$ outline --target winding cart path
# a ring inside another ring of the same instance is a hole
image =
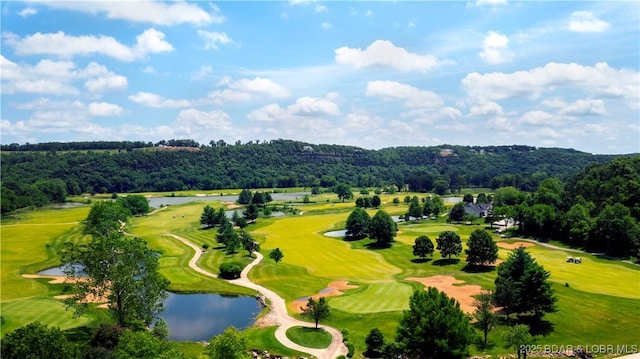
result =
[[[317,349],[304,347],[293,342],[286,336],[286,331],[290,328],[296,326],[309,326],[311,323],[298,320],[290,316],[287,311],[285,300],[274,292],[249,280],[248,275],[249,271],[263,259],[262,255],[256,252],[256,259],[244,268],[239,279],[231,280],[228,282],[255,290],[260,293],[271,302],[271,306],[270,310],[279,325],[275,333],[276,339],[283,345],[291,349],[306,353],[320,359],[333,359],[341,355],[347,355],[347,349],[343,342],[342,334],[334,328],[322,325],[318,325],[332,335],[332,341],[329,347],[324,349]],[[189,267],[199,273],[214,278],[218,276],[197,266],[197,262],[203,252],[200,248],[186,239],[173,234],[167,234],[193,249],[196,252],[189,262]]]

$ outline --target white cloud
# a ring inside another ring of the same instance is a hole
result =
[[[74,62],[68,61],[40,60],[36,65],[27,65],[17,64],[0,55],[0,65],[2,69],[2,94],[27,93],[33,93],[63,95],[71,95],[80,93],[73,83],[78,80],[85,80],[84,86],[94,94],[109,90],[120,90],[127,87],[127,78],[109,71],[106,67],[93,62],[89,63],[84,69],[77,69]]]
[[[200,37],[205,43],[205,49],[210,49],[217,50],[219,45],[237,45],[237,43],[232,40],[226,33],[222,32],[213,32],[198,30],[197,32]]]
[[[69,58],[78,55],[86,56],[95,54],[99,54],[123,61],[132,61],[145,58],[149,54],[154,53],[169,52],[174,50],[173,46],[165,40],[165,34],[151,27],[136,37],[136,44],[130,48],[109,36],[95,36],[91,35],[75,36],[68,35],[61,31],[54,33],[37,33],[21,38],[13,33],[3,33],[2,35],[7,45],[14,48],[16,55],[31,55],[50,54],[65,58]]]
[[[202,65],[198,70],[198,71],[191,76],[191,79],[195,81],[202,80],[206,78],[213,73],[213,69],[212,66],[208,65]]]
[[[126,89],[128,82],[126,77],[112,73],[109,73],[99,77],[89,79],[85,83],[85,88],[92,92],[103,92],[109,90],[115,90]]]
[[[141,104],[148,107],[159,108],[172,108],[187,107],[192,106],[192,102],[188,100],[184,99],[179,100],[167,99],[159,95],[147,92],[138,92],[134,95],[131,95],[127,98],[131,101],[135,103]]]
[[[532,125],[553,125],[558,124],[557,119],[551,114],[544,111],[540,111],[531,111],[527,112],[521,117],[519,122],[522,123]]]
[[[214,5],[210,6],[211,11],[207,12],[194,3],[182,2],[138,1],[71,1],[67,2],[55,1],[41,3],[46,6],[84,12],[92,14],[105,13],[108,19],[120,19],[133,22],[144,23],[150,23],[156,25],[176,25],[186,23],[201,26],[213,23],[220,23],[224,21],[224,16],[221,15],[219,9]]]
[[[37,10],[31,7],[27,7],[18,12],[19,15],[24,18],[37,14]]]
[[[202,133],[227,133],[232,132],[233,128],[229,115],[223,111],[219,110],[215,110],[208,112],[191,108],[180,111],[174,125],[173,131],[178,134],[188,136],[196,136],[200,137]]]
[[[328,8],[326,6],[322,5],[316,5],[315,10],[316,13],[320,13],[328,11]]]
[[[251,80],[246,78],[235,81],[232,81],[229,77],[225,77],[220,81],[218,85],[226,85],[228,88],[239,91],[267,95],[276,98],[285,98],[290,96],[290,91],[277,83],[269,79],[258,77]]]
[[[491,128],[492,129],[504,132],[513,132],[515,131],[514,127],[507,118],[500,116],[499,117],[495,117],[488,120],[487,123],[487,127]]]
[[[573,13],[569,21],[569,30],[575,32],[585,33],[594,32],[603,32],[609,29],[610,25],[609,23],[598,18],[592,13],[588,11],[578,11]]]
[[[320,25],[322,26],[323,30],[327,30],[333,28],[332,24],[329,22],[324,22]]]
[[[469,116],[499,116],[504,114],[503,108],[498,104],[494,102],[490,101],[489,102],[485,102],[477,104],[471,107],[469,111]]]
[[[374,67],[388,67],[402,71],[413,71],[426,72],[436,67],[444,64],[431,55],[420,55],[415,53],[411,53],[400,47],[396,47],[392,42],[384,40],[376,40],[364,50],[357,48],[341,47],[335,50],[335,60],[337,64],[350,65],[358,69]]]
[[[528,98],[538,98],[542,93],[567,88],[590,93],[622,98],[629,101],[630,105],[637,104],[640,99],[640,74],[632,70],[611,68],[605,63],[599,63],[594,66],[585,66],[574,63],[552,63],[526,71],[520,71],[512,73],[503,73],[499,72],[480,74],[476,72],[468,74],[462,81],[463,87],[472,98],[480,102],[503,99],[523,97]]]
[[[507,50],[509,40],[506,36],[490,30],[483,42],[483,51],[478,55],[490,64],[499,64],[512,61],[513,55]]]
[[[364,13],[366,14],[364,15],[368,17],[373,15],[373,14],[372,10],[368,10]]]
[[[295,126],[297,121],[303,121],[312,118],[332,117],[340,115],[339,106],[329,99],[325,98],[302,97],[297,99],[295,103],[283,108],[278,104],[270,104],[251,112],[246,116],[251,120],[265,122],[285,122]]]
[[[392,81],[371,81],[367,83],[366,94],[368,96],[404,100],[406,107],[415,108],[431,108],[441,106],[443,103],[439,95],[433,92],[419,89],[409,85]]]
[[[559,113],[563,115],[577,116],[594,115],[604,115],[606,112],[604,101],[599,99],[584,99],[582,100],[578,100],[572,103],[567,105],[560,109]]]
[[[89,104],[88,109],[90,116],[116,116],[122,114],[123,110],[121,106],[109,103],[103,102],[98,103],[94,102]]]

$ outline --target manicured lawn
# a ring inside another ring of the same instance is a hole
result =
[[[345,279],[361,282],[383,281],[391,279],[394,274],[399,273],[400,269],[389,264],[377,252],[365,250],[351,250],[348,243],[325,237],[321,233],[332,227],[335,222],[346,220],[348,213],[326,215],[287,217],[278,220],[260,229],[255,232],[268,238],[262,247],[266,250],[279,247],[284,255],[282,263],[290,264],[307,268],[310,275],[334,280]]]
[[[275,339],[275,332],[278,326],[269,326],[271,327],[257,328],[253,327],[245,330],[246,338],[249,348],[255,348],[268,349],[271,355],[279,355],[285,357],[297,358],[302,357],[308,357],[308,354],[286,348]]]
[[[310,348],[327,348],[331,343],[332,338],[330,334],[321,328],[316,329],[313,327],[305,327],[297,326],[289,329],[286,333],[287,337],[294,342],[300,345]]]
[[[79,327],[87,325],[95,319],[89,315],[84,315],[78,318],[73,318],[73,310],[66,310],[64,304],[60,301],[52,299],[42,298],[30,298],[10,301],[2,303],[2,317],[7,321],[1,328],[2,335],[30,323],[38,321],[45,325],[57,327],[63,330]]]
[[[393,281],[395,282],[385,282],[368,284],[365,289],[354,294],[339,296],[329,300],[330,307],[335,308],[350,313],[362,314],[367,313],[375,313],[393,311],[401,311],[409,308],[409,299],[414,289],[409,285]]]

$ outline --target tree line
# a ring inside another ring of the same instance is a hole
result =
[[[368,150],[350,146],[330,145],[316,145],[290,140],[257,141],[231,146],[219,141],[203,146],[192,140],[168,140],[154,144],[141,142],[104,142],[54,143],[35,145],[8,145],[2,147],[1,161],[2,179],[2,213],[7,213],[19,208],[39,206],[58,201],[61,197],[86,193],[127,193],[157,191],[166,192],[195,189],[204,190],[242,188],[333,187],[340,182],[355,187],[394,187],[399,190],[422,192],[432,191],[443,194],[467,187],[493,187],[512,186],[523,191],[534,191],[542,180],[550,176],[566,179],[590,164],[610,161],[618,156],[596,155],[565,149],[509,146],[471,147],[458,146],[404,147]],[[161,144],[168,146],[197,148],[197,151],[158,151]],[[100,147],[119,151],[92,151]],[[57,195],[52,194],[48,187],[56,188]]]

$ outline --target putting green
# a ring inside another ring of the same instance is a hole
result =
[[[61,302],[57,300],[40,298],[29,298],[31,299],[18,300],[2,303],[2,315],[7,322],[2,328],[3,335],[29,323],[38,321],[41,323],[49,326],[58,327],[62,330],[65,330],[90,324],[91,320],[88,316],[82,316],[78,318],[73,317],[73,310],[66,310],[65,305]]]
[[[254,232],[255,235],[264,235],[267,239],[262,248],[267,251],[276,247],[280,248],[284,255],[283,262],[307,268],[312,276],[337,280],[350,280],[360,282],[369,282],[391,280],[393,275],[400,273],[400,269],[388,263],[380,254],[370,250],[357,250],[351,249],[349,243],[337,239],[327,238],[321,234],[328,228],[332,228],[335,223],[346,220],[348,213],[341,213],[337,214],[290,217],[280,219]]]
[[[406,284],[395,282],[386,282],[382,283],[370,283],[365,290],[351,295],[337,297],[329,300],[330,306],[336,309],[347,312],[359,314],[396,311],[404,310],[409,308],[409,299],[413,292],[412,286]]]

